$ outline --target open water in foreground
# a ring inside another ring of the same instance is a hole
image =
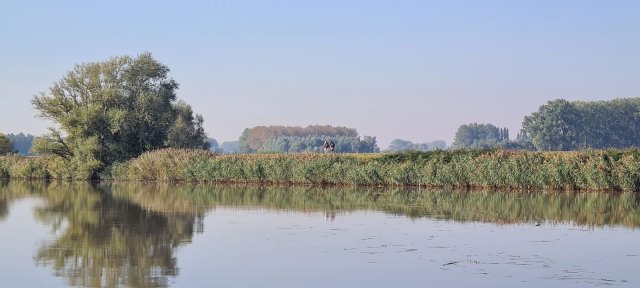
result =
[[[351,188],[299,188],[196,185],[53,183],[11,181],[0,184],[0,286],[5,287],[289,287],[591,287],[595,286],[640,287],[640,197],[632,194],[576,193],[465,192],[461,191]]]

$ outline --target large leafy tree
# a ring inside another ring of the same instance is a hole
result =
[[[32,103],[42,117],[51,120],[59,126],[52,129],[48,136],[36,139],[33,149],[37,153],[53,154],[71,161],[84,177],[94,176],[105,165],[135,157],[145,151],[165,147],[204,148],[208,147],[205,134],[202,128],[202,117],[194,114],[188,105],[177,101],[176,92],[179,83],[168,77],[169,68],[155,59],[150,53],[144,53],[136,57],[124,56],[112,58],[106,61],[81,64],[77,65],[49,89],[48,93],[42,92],[33,98]]]
[[[168,129],[166,144],[171,147],[199,149],[207,149],[210,147],[210,143],[202,126],[203,122],[203,119],[201,115],[194,115],[191,107],[180,100],[174,107],[176,110],[176,115],[174,124]]]
[[[579,124],[582,118],[575,104],[562,99],[550,101],[545,105],[542,105],[538,111],[529,115],[524,117],[523,124],[523,132],[530,137],[537,150],[575,150],[580,148],[580,136],[582,127]]]

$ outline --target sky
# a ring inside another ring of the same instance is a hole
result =
[[[170,76],[179,83],[178,97],[193,106],[195,112],[204,115],[206,133],[220,142],[236,140],[245,128],[261,125],[332,125],[356,128],[360,135],[376,136],[380,147],[384,148],[395,138],[421,143],[441,139],[451,144],[458,126],[469,123],[488,123],[509,128],[513,139],[520,128],[523,117],[534,112],[547,101],[560,98],[571,100],[601,100],[640,96],[640,1],[543,0],[529,1],[426,1],[326,0],[320,1],[57,1],[4,0],[0,2],[0,132],[43,134],[53,124],[39,118],[29,102],[37,92],[44,92],[76,64],[106,60],[113,56],[136,55],[147,51],[171,69]]]

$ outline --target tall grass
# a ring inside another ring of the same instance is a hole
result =
[[[591,150],[576,152],[533,152],[492,150],[488,151],[474,150],[419,152],[391,154],[323,154],[311,153],[289,154],[250,154],[218,155],[202,150],[164,149],[145,153],[135,159],[109,167],[101,175],[101,179],[182,182],[254,183],[330,185],[396,186],[454,187],[461,188],[494,188],[524,190],[542,189],[547,190],[599,190],[640,192],[640,150]],[[86,179],[91,176],[72,164],[55,157],[28,158],[16,156],[0,157],[0,178]]]
[[[17,179],[45,179],[68,180],[74,179],[79,180],[86,180],[92,178],[92,172],[82,167],[82,163],[76,163],[67,161],[62,158],[54,156],[30,157],[26,157],[15,155],[9,156],[0,156],[0,179],[12,178]]]
[[[114,166],[108,173],[113,179],[155,181],[213,182],[334,185],[399,186],[417,186],[475,188],[481,187],[526,190],[538,189],[553,190],[585,190],[640,191],[640,150],[592,150],[576,152],[532,152],[493,150],[489,151],[472,150],[419,152],[392,154],[317,154],[311,153],[285,154],[217,155],[208,152],[191,150],[167,149],[146,153],[136,159]]]

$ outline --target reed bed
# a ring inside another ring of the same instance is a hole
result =
[[[590,150],[574,152],[539,152],[496,150],[462,150],[400,153],[392,154],[326,154],[310,153],[288,154],[245,154],[217,155],[203,150],[164,149],[145,153],[135,159],[108,167],[101,175],[102,179],[146,181],[237,183],[261,183],[278,184],[386,186],[406,186],[507,189],[522,190],[564,190],[621,191],[640,192],[640,150]],[[11,156],[0,158],[0,177],[69,179],[73,177],[72,169],[48,158],[26,158]]]
[[[575,152],[534,152],[495,150],[469,150],[417,152],[390,154],[320,154],[316,153],[215,155],[211,153],[188,150],[167,149],[146,153],[136,159],[113,167],[109,172],[113,179],[127,180],[250,183],[329,185],[398,186],[452,187],[461,188],[496,188],[522,190],[577,190],[640,191],[640,150],[591,150]]]

